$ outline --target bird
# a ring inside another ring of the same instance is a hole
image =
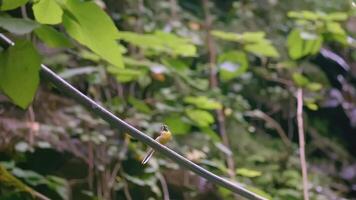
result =
[[[168,128],[168,126],[163,124],[161,127],[160,131],[160,135],[155,139],[156,141],[163,145],[167,144],[172,138],[172,134]],[[142,161],[142,165],[145,165],[150,159],[154,153],[156,151],[153,149],[151,147]]]

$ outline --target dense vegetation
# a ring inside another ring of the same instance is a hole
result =
[[[62,93],[50,83],[40,78],[40,64],[44,63],[85,94],[106,107],[117,116],[153,137],[157,136],[161,123],[167,124],[175,138],[167,146],[190,160],[219,175],[243,184],[246,188],[269,199],[303,199],[303,190],[307,184],[303,182],[301,162],[306,158],[308,196],[312,199],[330,199],[351,198],[356,195],[356,134],[356,78],[356,6],[353,1],[345,0],[334,1],[310,0],[289,1],[201,0],[146,1],[142,0],[98,0],[92,1],[70,0],[2,0],[0,6],[0,31],[15,41],[15,45],[9,47],[1,40],[0,55],[0,199],[107,199],[232,199],[239,198],[227,190],[212,184],[156,153],[148,165],[142,166],[141,161],[148,147],[127,135],[124,131],[114,129]],[[305,152],[301,135],[305,135]]]

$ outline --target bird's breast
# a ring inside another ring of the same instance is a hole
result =
[[[159,141],[161,144],[165,144],[171,140],[172,136],[170,132],[163,132],[159,137]]]

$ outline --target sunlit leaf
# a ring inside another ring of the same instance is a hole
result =
[[[121,31],[118,35],[119,38],[130,43],[131,43],[144,49],[148,49],[153,50],[157,52],[163,52],[168,53],[173,55],[190,56],[196,56],[196,46],[192,45],[190,41],[186,39],[173,34],[160,31],[157,31],[152,34],[140,34],[132,32],[125,31]]]
[[[221,109],[222,107],[222,105],[218,102],[214,100],[210,99],[205,96],[196,96],[198,97],[191,96],[187,96],[189,97],[185,97],[184,100],[186,103],[194,105],[199,108],[204,109]]]
[[[94,52],[110,63],[116,66],[116,67],[123,68],[124,64],[123,65],[122,54],[123,50],[120,45],[116,42],[118,32],[113,22],[107,14],[102,10],[93,2],[82,2],[78,0],[67,0],[65,4],[66,11],[63,16],[63,23],[65,28],[69,35],[75,39],[80,43],[88,47]]]
[[[347,13],[341,12],[336,12],[332,13],[329,13],[326,17],[326,19],[334,21],[343,21],[347,19],[348,18]]]
[[[3,11],[7,10],[11,10],[21,6],[27,3],[29,1],[27,0],[2,0],[0,5],[1,5],[0,10],[4,10]]]
[[[306,88],[307,87],[310,91],[318,91],[322,89],[322,85],[319,83],[314,82],[307,84]]]
[[[318,105],[315,103],[311,102],[307,102],[306,105],[309,109],[314,111],[317,110],[318,110]]]
[[[301,37],[300,36],[300,31],[297,29],[293,29],[289,35],[288,36],[287,43],[289,56],[293,59],[297,59],[303,56],[303,52],[302,54],[303,48],[303,42]]]
[[[113,66],[109,66],[108,69],[108,71],[114,75],[119,82],[128,82],[138,80],[139,77],[144,75],[148,72],[144,69],[140,69],[124,68],[120,68]]]
[[[244,42],[257,43],[261,42],[262,40],[262,43],[265,39],[265,35],[267,35],[263,32],[244,32],[241,36],[241,37]]]
[[[62,22],[62,18],[63,12],[61,8],[57,3],[56,0],[40,0],[35,3],[34,3],[32,8],[36,21],[37,21],[42,24],[57,24]]]
[[[320,15],[318,13],[310,11],[305,10],[303,11],[292,11],[288,12],[288,17],[293,18],[301,19],[312,20],[316,20],[320,18]]]
[[[328,22],[327,24],[326,22],[326,27],[329,32],[337,34],[345,34],[345,30],[341,27],[340,23],[334,22]]]
[[[236,172],[238,175],[250,178],[257,177],[262,175],[262,172],[246,168],[238,168],[236,171]]]
[[[241,41],[242,37],[241,35],[234,33],[230,32],[226,32],[217,30],[213,30],[212,32],[211,30],[211,34],[216,37],[221,39],[230,41],[234,41],[236,42]]]

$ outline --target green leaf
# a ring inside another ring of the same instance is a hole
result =
[[[86,46],[94,52],[110,63],[122,69],[124,65],[123,63],[122,56],[123,48],[118,44],[116,40],[118,36],[118,31],[110,17],[93,2],[82,2],[78,0],[67,0],[65,3],[65,10],[63,17],[63,23],[69,35],[80,43]]]
[[[27,19],[16,18],[6,17],[0,17],[0,27],[12,33],[21,35],[24,34],[29,33],[38,27],[39,27],[39,24],[34,21]]]
[[[237,175],[243,176],[245,177],[252,178],[257,177],[262,175],[262,172],[250,169],[244,168],[238,168],[236,171]]]
[[[139,77],[145,75],[147,71],[143,69],[136,69],[124,68],[120,68],[113,66],[109,66],[108,69],[109,72],[115,75],[117,80],[120,82],[129,82],[137,80]]]
[[[58,31],[52,27],[46,25],[42,25],[34,31],[37,36],[45,43],[50,47],[55,47],[53,48],[62,47],[71,47],[73,46],[69,39],[62,33]]]
[[[299,73],[293,73],[292,77],[294,82],[295,82],[297,86],[302,87],[304,87],[308,85],[310,81],[306,77]]]
[[[348,16],[347,17],[347,13],[341,12],[333,12],[335,13],[331,13],[326,16],[327,21],[328,20],[337,21],[343,21],[347,20]]]
[[[184,98],[184,102],[188,103],[189,104],[195,105],[197,108],[210,110],[217,109],[221,109],[222,107],[222,105],[218,102],[214,100],[210,99],[205,96],[199,96],[197,97],[193,96],[189,96]]]
[[[318,110],[318,105],[317,104],[312,102],[307,102],[309,103],[306,103],[307,108],[309,108],[309,109],[314,111]]]
[[[262,42],[265,41],[265,35],[267,35],[263,32],[244,32],[241,36],[241,37],[244,42],[253,43],[258,43],[262,41]]]
[[[180,37],[174,34],[160,31],[157,31],[152,34],[140,34],[132,32],[122,31],[117,35],[120,39],[135,45],[144,49],[152,50],[158,53],[162,52],[174,55],[187,56],[196,56],[196,47],[190,43],[188,39]]]
[[[22,108],[26,108],[31,102],[34,96],[38,86],[39,82],[39,73],[41,58],[34,47],[29,41],[21,40],[17,40],[14,46],[9,47],[7,50],[0,54],[1,55],[0,62],[0,87],[3,92],[12,99],[14,103]]]
[[[221,39],[229,41],[233,41],[238,42],[242,40],[242,36],[238,34],[230,32],[218,31],[219,30],[214,30],[210,33],[214,36]]]
[[[288,17],[292,18],[301,19],[312,20],[316,20],[320,18],[320,14],[319,14],[315,12],[309,11],[303,10],[305,11],[292,11],[288,12]]]
[[[295,60],[300,58],[304,56],[303,53],[303,41],[300,35],[300,31],[297,29],[293,29],[288,36],[287,41],[288,52],[290,57]]]
[[[322,85],[319,83],[313,82],[308,84],[307,85],[307,89],[309,89],[311,91],[320,91],[322,89]]]
[[[189,134],[189,132],[191,128],[191,126],[183,121],[182,117],[178,115],[172,115],[170,116],[165,118],[164,120],[165,124],[167,124],[170,129],[173,133],[173,134],[182,135]]]
[[[27,0],[2,0],[2,4],[1,5],[0,10],[6,11],[7,10],[11,10],[21,6],[27,3],[29,1]]]
[[[131,96],[128,98],[128,102],[137,110],[144,113],[150,113],[151,111],[150,107],[145,103],[141,100],[135,98]]]
[[[57,4],[56,0],[39,0],[37,3],[33,4],[32,8],[33,10],[36,21],[37,21],[42,24],[58,24],[62,22],[62,18],[63,12],[62,8]]]
[[[192,121],[196,123],[197,126],[202,127],[206,127],[213,123],[214,122],[214,118],[211,113],[208,112],[203,110],[195,109],[188,109],[185,111],[187,115]]]
[[[279,53],[277,51],[274,47],[274,46],[269,43],[271,42],[267,42],[263,41],[255,44],[248,44],[243,48],[247,51],[255,54],[260,56],[264,56],[276,58],[279,57]]]
[[[219,75],[222,81],[227,81],[237,77],[246,72],[248,68],[248,59],[245,53],[241,51],[229,51],[227,52],[222,54],[218,56],[219,68]]]
[[[340,34],[345,35],[345,30],[341,27],[340,23],[334,22],[330,22],[326,23],[327,32],[328,31],[335,34]]]

